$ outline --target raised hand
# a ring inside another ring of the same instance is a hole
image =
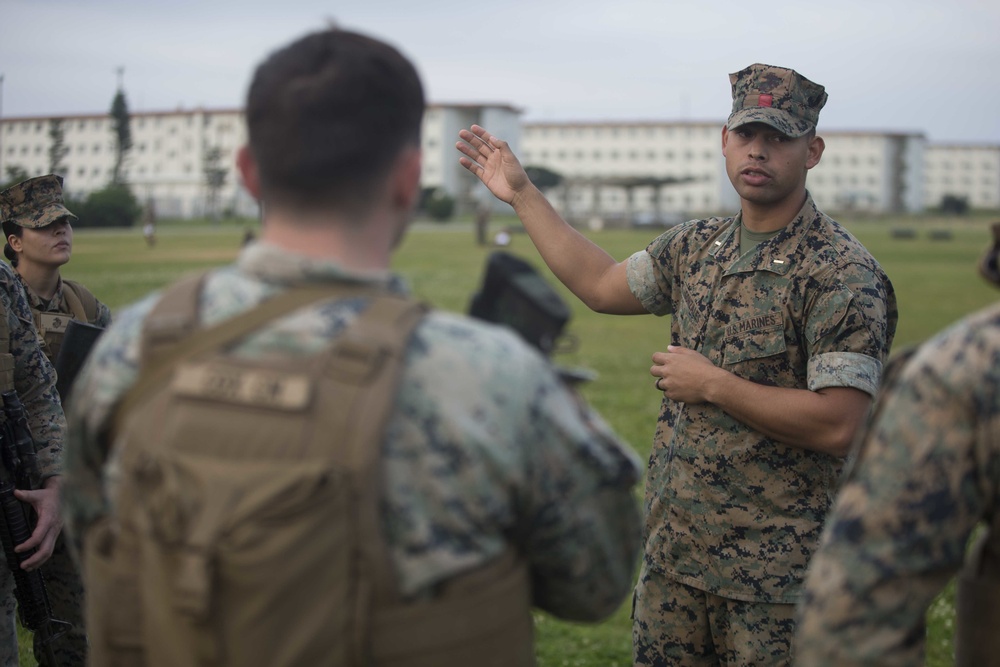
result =
[[[479,125],[472,125],[469,130],[460,130],[459,136],[462,141],[456,142],[456,147],[465,157],[459,157],[460,164],[477,176],[498,199],[513,205],[518,195],[531,186],[530,179],[507,143],[493,136]]]

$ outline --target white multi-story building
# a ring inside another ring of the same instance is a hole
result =
[[[974,144],[942,144],[929,146],[926,152],[924,186],[924,205],[929,208],[939,207],[946,195],[965,200],[970,208],[1000,210],[1000,145]]]
[[[438,188],[457,200],[460,212],[467,212],[487,201],[499,211],[507,206],[495,201],[472,175],[460,166],[454,146],[459,130],[478,123],[508,141],[524,165],[547,168],[563,177],[562,184],[546,193],[570,220],[583,223],[668,220],[734,212],[739,201],[727,177],[721,149],[721,121],[633,122],[571,122],[521,123],[519,110],[507,104],[437,104],[428,106],[423,122],[423,188]],[[808,176],[807,185],[819,207],[832,213],[851,211],[874,213],[916,212],[939,206],[945,194],[965,198],[971,208],[1000,210],[1000,145],[933,145],[922,134],[885,131],[820,131],[827,145],[822,161]],[[225,170],[225,180],[217,199],[218,210],[255,216],[258,206],[241,188],[234,167],[236,150],[247,140],[242,109],[180,109],[168,112],[133,112],[131,123],[133,146],[124,167],[125,177],[142,203],[152,202],[159,217],[194,217],[208,214],[212,195],[206,183],[206,157],[215,148],[222,154],[217,166]],[[81,197],[106,185],[110,178],[115,159],[111,119],[105,114],[0,119],[0,180],[5,180],[8,167],[20,167],[33,176],[49,172],[52,123],[59,120],[67,152],[62,162],[68,196]]]
[[[564,177],[565,183],[548,193],[552,200],[570,219],[622,219],[634,216],[649,216],[719,211],[722,207],[722,182],[728,183],[720,153],[720,123],[530,123],[523,126],[521,160],[524,165],[543,167]]]
[[[496,135],[506,139],[515,153],[519,152],[521,129],[519,109],[503,104],[458,104],[452,105],[430,105],[425,112],[422,129],[423,158],[422,187],[440,189],[457,200],[460,212],[468,212],[485,203],[497,210],[509,210],[508,206],[497,201],[475,177],[458,163],[459,154],[455,148],[459,130],[468,128],[474,124],[487,128]]]
[[[235,169],[235,152],[245,141],[245,126],[241,109],[215,110],[196,109],[167,112],[143,112],[131,114],[132,147],[123,166],[123,175],[142,204],[153,203],[157,217],[191,217],[204,215],[209,197],[205,174],[207,152],[215,147],[222,152],[217,166],[226,172],[219,198],[221,209],[252,216],[257,206],[239,185]],[[53,141],[50,135],[54,123],[59,122],[67,151],[61,161],[64,190],[69,198],[82,197],[105,186],[110,180],[115,162],[115,144],[112,120],[106,113],[57,117],[4,118],[0,124],[0,164],[5,178],[9,167],[19,167],[32,176],[49,173],[51,165],[49,150]]]
[[[660,123],[529,123],[524,126],[522,142],[524,164],[548,168],[564,177],[565,183],[548,194],[569,218],[658,218],[673,219],[729,212],[738,207],[738,198],[728,179],[721,150],[721,122],[684,122]],[[819,207],[832,211],[855,210],[869,212],[917,212],[925,206],[922,189],[925,140],[923,135],[886,132],[821,132],[827,147],[820,164],[809,173],[808,186]]]
[[[153,204],[157,217],[195,217],[208,215],[211,199],[205,172],[207,166],[215,166],[226,172],[217,200],[220,211],[252,216],[258,213],[256,202],[241,188],[235,168],[235,153],[246,141],[246,129],[242,109],[180,109],[169,112],[135,112],[131,114],[132,147],[127,156],[122,173],[142,204]],[[5,181],[8,168],[17,167],[34,176],[50,173],[53,122],[59,123],[67,151],[61,162],[67,198],[82,197],[105,186],[111,178],[115,160],[115,142],[111,118],[106,113],[55,117],[13,117],[0,119],[0,181]],[[517,150],[520,126],[519,111],[508,105],[429,105],[424,120],[424,187],[441,188],[467,209],[486,194],[485,189],[460,165],[454,145],[459,129],[476,123],[503,133]],[[205,162],[212,149],[218,149],[221,155],[216,165]]]
[[[845,132],[820,130],[826,146],[819,165],[812,169],[807,178],[807,186],[819,207],[831,211],[860,211],[870,213],[915,213],[924,209],[924,201],[922,189],[925,151],[927,143],[923,134],[887,132]]]

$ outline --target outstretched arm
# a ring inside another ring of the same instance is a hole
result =
[[[600,312],[616,314],[645,314],[645,310],[628,287],[625,262],[618,262],[602,249],[567,224],[531,181],[507,143],[493,136],[480,126],[474,125],[468,130],[461,130],[456,147],[464,156],[459,159],[461,164],[480,179],[495,196],[513,207],[542,258],[558,279],[591,309]]]

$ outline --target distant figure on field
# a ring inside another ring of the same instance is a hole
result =
[[[509,228],[506,227],[497,232],[494,238],[494,246],[505,247],[510,245],[512,238]]]
[[[491,212],[489,203],[484,201],[480,201],[477,206],[475,216],[476,237],[478,245],[486,245],[488,229],[491,216]]]
[[[155,246],[156,242],[156,218],[155,205],[153,200],[149,199],[144,210],[143,225],[143,235],[149,247]]]
[[[155,223],[151,222],[146,222],[143,227],[143,235],[149,248],[155,246],[156,242],[156,234]]]

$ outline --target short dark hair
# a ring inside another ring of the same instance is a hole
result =
[[[413,64],[394,47],[364,35],[336,28],[310,34],[271,54],[256,70],[248,93],[246,109],[250,149],[257,164],[263,201],[305,208],[328,205],[357,210],[368,205],[372,191],[406,145],[420,146],[420,132],[425,103],[421,81]]]

